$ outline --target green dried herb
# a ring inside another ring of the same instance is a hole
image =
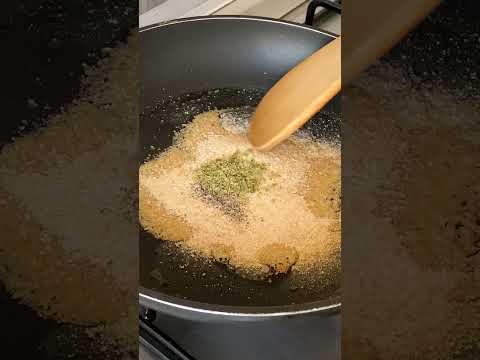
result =
[[[232,156],[216,159],[208,162],[202,165],[197,171],[195,175],[195,179],[203,191],[212,196],[219,198],[231,197],[238,198],[250,193],[257,191],[262,180],[264,172],[267,169],[265,165],[254,160],[249,151],[241,152],[236,151]]]

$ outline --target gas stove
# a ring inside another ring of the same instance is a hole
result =
[[[165,314],[157,313],[150,309],[140,307],[140,327],[139,358],[143,360],[246,360],[290,359],[313,360],[333,360],[340,359],[340,336],[341,328],[340,315],[331,318],[326,326],[319,327],[318,323],[322,315],[314,313],[299,317],[249,322],[209,322],[180,318]],[[261,16],[308,24],[316,28],[341,35],[341,2],[293,0],[187,0],[181,2],[174,0],[160,0],[159,5],[150,9],[144,8],[139,20],[141,27],[177,18],[210,15],[240,15]]]

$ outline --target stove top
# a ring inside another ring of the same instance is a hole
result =
[[[259,16],[276,18],[299,23],[304,23],[308,7],[313,1],[305,0],[184,0],[180,1],[174,0],[159,0],[155,1],[147,0],[141,0],[141,14],[139,18],[139,25],[142,27],[178,18],[212,15],[242,15]],[[316,8],[316,16],[313,26],[337,34],[341,34],[341,16],[335,12],[320,6]],[[333,0],[332,3],[337,4],[342,2],[338,0]],[[155,4],[155,6],[146,4]]]

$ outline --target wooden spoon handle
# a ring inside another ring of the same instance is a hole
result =
[[[269,150],[281,142],[303,125],[306,121],[323,107],[340,89],[342,80],[345,85],[358,74],[391,48],[398,41],[416,24],[421,20],[439,4],[441,0],[402,0],[392,4],[383,0],[366,0],[352,3],[354,18],[346,22],[346,31],[349,35],[349,46],[345,49],[342,64],[343,75],[341,75],[340,57],[341,51],[341,38],[336,39],[299,64],[288,73],[265,95],[252,118],[249,133],[249,139],[253,146],[259,150]]]
[[[251,120],[251,125],[249,133],[249,140],[254,147],[259,150],[268,150],[285,140],[289,135],[299,128],[324,106],[341,89],[341,37],[338,37],[297,65],[276,83],[263,98],[257,108]]]

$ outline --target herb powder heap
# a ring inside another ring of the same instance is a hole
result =
[[[233,155],[212,160],[202,165],[197,171],[195,175],[195,180],[203,191],[209,195],[218,198],[223,198],[228,197],[238,199],[246,195],[257,191],[262,180],[267,166],[254,160],[250,151],[246,151],[242,152],[236,151]]]

